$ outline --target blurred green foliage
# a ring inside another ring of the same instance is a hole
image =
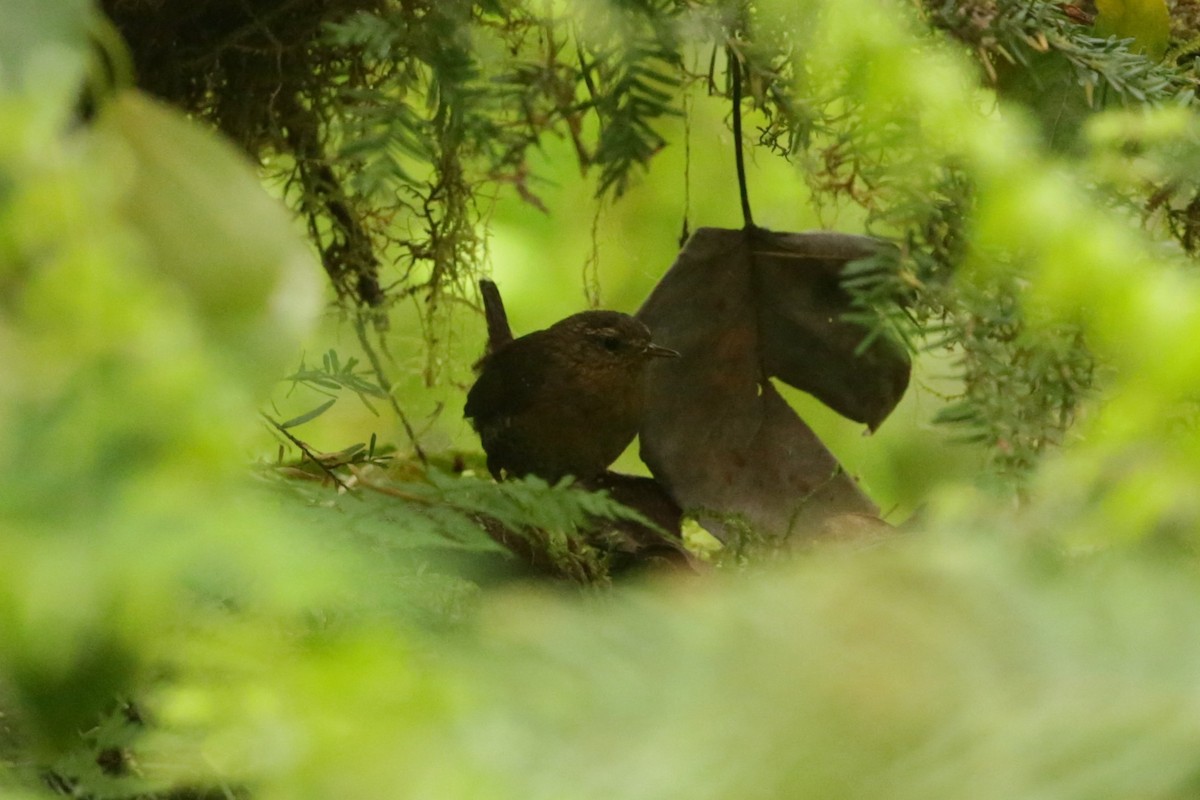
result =
[[[863,314],[899,295],[907,312],[871,317],[929,353],[898,430],[865,441],[827,417],[819,427],[861,458],[868,485],[904,508],[926,504],[916,528],[867,551],[834,544],[771,565],[600,591],[563,586],[515,587],[499,548],[474,523],[476,513],[536,526],[565,542],[584,515],[618,516],[609,502],[532,482],[498,487],[473,477],[471,459],[439,473],[417,468],[402,449],[364,444],[247,470],[269,384],[292,374],[296,395],[271,411],[282,431],[313,431],[329,414],[303,418],[330,398],[356,393],[373,427],[396,397],[409,404],[421,379],[425,336],[396,316],[392,387],[348,355],[360,337],[341,332],[336,353],[298,359],[319,302],[317,270],[289,217],[265,197],[243,155],[184,115],[127,89],[107,96],[90,122],[77,117],[79,87],[97,85],[91,40],[104,24],[83,4],[0,1],[0,626],[0,797],[564,797],[1193,797],[1200,789],[1200,578],[1196,577],[1200,468],[1195,386],[1200,384],[1200,295],[1192,259],[1200,138],[1187,64],[1157,63],[1066,24],[1045,4],[900,4],[853,0],[714,5],[705,18],[755,70],[764,141],[793,159],[753,170],[760,223],[799,228],[817,217],[861,224],[902,244],[883,282],[862,284]],[[601,285],[618,306],[632,307],[669,261],[680,213],[654,191],[660,169],[691,165],[693,213],[737,217],[720,101],[695,92],[682,119],[654,118],[662,141],[692,140],[691,161],[668,149],[650,181],[602,170],[592,178],[625,194],[597,225]],[[1075,70],[1081,47],[1173,77],[1153,103],[1083,108],[1080,151],[1047,147],[1042,106],[1019,107],[986,85],[985,61],[1039,39]],[[535,208],[496,204],[494,253],[519,329],[529,330],[570,310],[540,300],[539,285],[579,286],[578,270],[519,272],[518,262],[583,264],[595,185],[562,182],[541,198],[557,215],[535,227]],[[636,34],[657,56],[712,33],[650,24],[680,6],[597,2],[589,11],[646,15]],[[477,348],[469,340],[451,352],[461,376]],[[323,470],[334,466],[355,491],[336,493]],[[565,152],[545,143],[545,170]]]

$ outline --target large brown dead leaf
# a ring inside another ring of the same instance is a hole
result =
[[[852,305],[839,279],[846,263],[874,254],[881,244],[867,237],[824,232],[793,234],[702,228],[695,233],[637,315],[652,330],[655,343],[678,350],[682,356],[649,365],[646,415],[640,434],[642,459],[679,505],[698,514],[703,525],[720,538],[727,538],[731,518],[740,518],[757,529],[777,535],[820,536],[831,531],[831,521],[845,515],[877,515],[877,508],[773,387],[771,376],[809,392],[839,413],[875,429],[895,407],[908,384],[910,364],[904,349],[881,337],[859,352],[868,330],[842,318]]]

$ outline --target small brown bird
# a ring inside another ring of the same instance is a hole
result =
[[[535,475],[554,483],[569,474],[583,481],[600,476],[632,441],[640,425],[644,403],[642,379],[646,365],[653,357],[680,355],[674,351],[652,343],[649,329],[631,316],[613,311],[587,311],[570,316],[548,328],[513,340],[496,286],[489,281],[481,281],[489,332],[487,351],[477,366],[480,376],[469,391],[464,413],[479,434],[493,477]]]

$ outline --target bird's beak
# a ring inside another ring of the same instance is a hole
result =
[[[652,343],[647,345],[644,353],[649,356],[658,357],[680,357],[680,353],[672,349],[666,348]]]

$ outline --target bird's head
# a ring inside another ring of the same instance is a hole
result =
[[[595,310],[578,313],[555,324],[550,330],[558,332],[578,348],[580,357],[596,365],[604,364],[638,366],[655,357],[679,357],[679,352],[654,344],[649,330],[643,323],[628,315],[620,312]]]

